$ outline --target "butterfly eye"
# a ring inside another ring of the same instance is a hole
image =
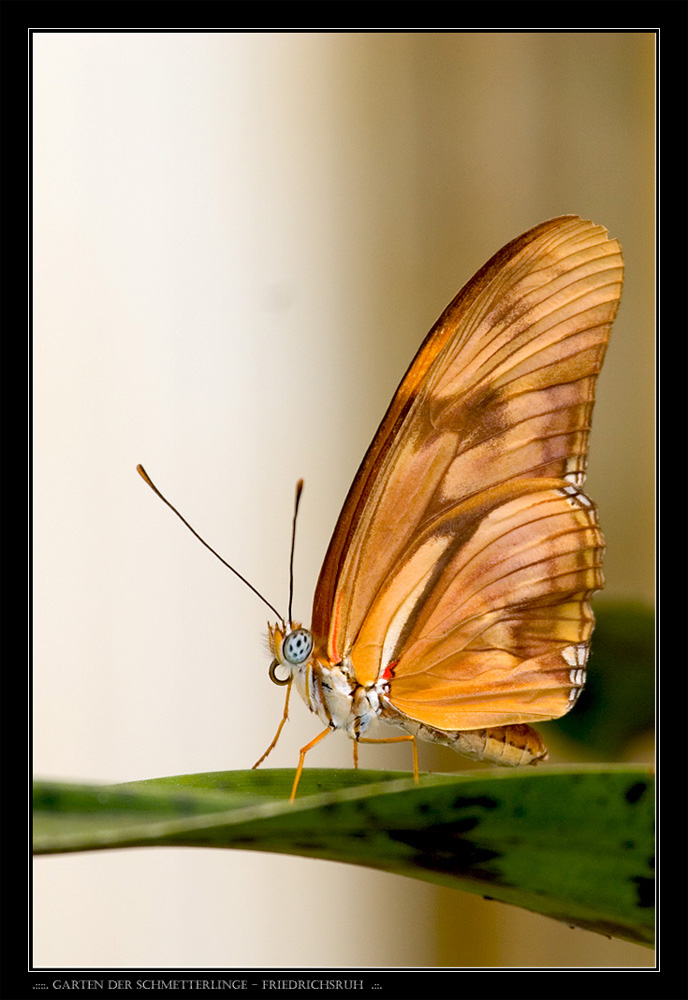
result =
[[[289,663],[296,665],[303,663],[308,659],[313,648],[313,638],[310,632],[305,629],[296,629],[287,635],[283,641],[281,652],[284,659]]]

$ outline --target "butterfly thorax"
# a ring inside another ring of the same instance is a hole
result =
[[[313,641],[311,633],[294,623],[290,630],[283,630],[279,626],[269,627],[269,644],[275,659],[271,668],[271,676],[275,680],[273,667],[290,676],[298,692],[310,710],[332,729],[344,730],[350,738],[355,739],[362,735],[380,714],[382,689],[378,690],[378,685],[363,686],[356,679],[351,666],[344,660],[340,663],[332,663]],[[276,683],[286,683],[282,680]]]
[[[334,729],[343,729],[350,738],[355,739],[364,733],[379,713],[380,705],[378,693],[375,687],[365,688],[350,676],[344,664],[332,664],[315,657],[296,668],[293,676],[296,688],[307,706],[327,725]]]

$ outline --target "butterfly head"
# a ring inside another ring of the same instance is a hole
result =
[[[285,685],[291,680],[294,669],[307,661],[313,651],[313,637],[310,631],[295,623],[290,623],[289,627],[272,626],[268,624],[268,638],[270,650],[273,658],[269,670],[270,679],[276,684]]]

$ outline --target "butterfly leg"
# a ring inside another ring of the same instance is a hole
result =
[[[300,750],[300,754],[299,761],[290,797],[290,802],[294,802],[297,789],[303,769],[306,753],[316,745],[326,736],[333,731],[329,726]]]
[[[383,738],[370,738],[360,737],[354,744],[354,766],[358,767],[357,759],[358,759],[356,742],[370,743],[394,743],[411,741],[412,745],[414,778],[415,782],[419,782],[419,772],[418,755],[416,737],[412,735]]]
[[[264,753],[252,767],[252,769],[256,769],[269,754],[275,746],[278,740],[284,725],[288,718],[288,710],[290,694],[292,684],[292,680],[290,679],[287,686],[285,703],[283,715],[274,738]]]

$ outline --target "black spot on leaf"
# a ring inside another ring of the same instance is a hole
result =
[[[628,788],[625,794],[625,798],[630,804],[634,804],[640,801],[646,792],[648,787],[646,782],[637,782]]]
[[[469,875],[473,878],[488,882],[503,882],[501,871],[490,863],[501,856],[500,852],[481,844],[477,841],[466,838],[465,834],[479,823],[478,818],[472,817],[460,822],[427,827],[423,830],[393,829],[386,831],[390,838],[413,849],[413,862],[420,867],[427,870],[458,875]]]
[[[636,876],[630,880],[635,883],[637,896],[637,905],[641,908],[652,908],[654,904],[655,879],[650,877]]]

